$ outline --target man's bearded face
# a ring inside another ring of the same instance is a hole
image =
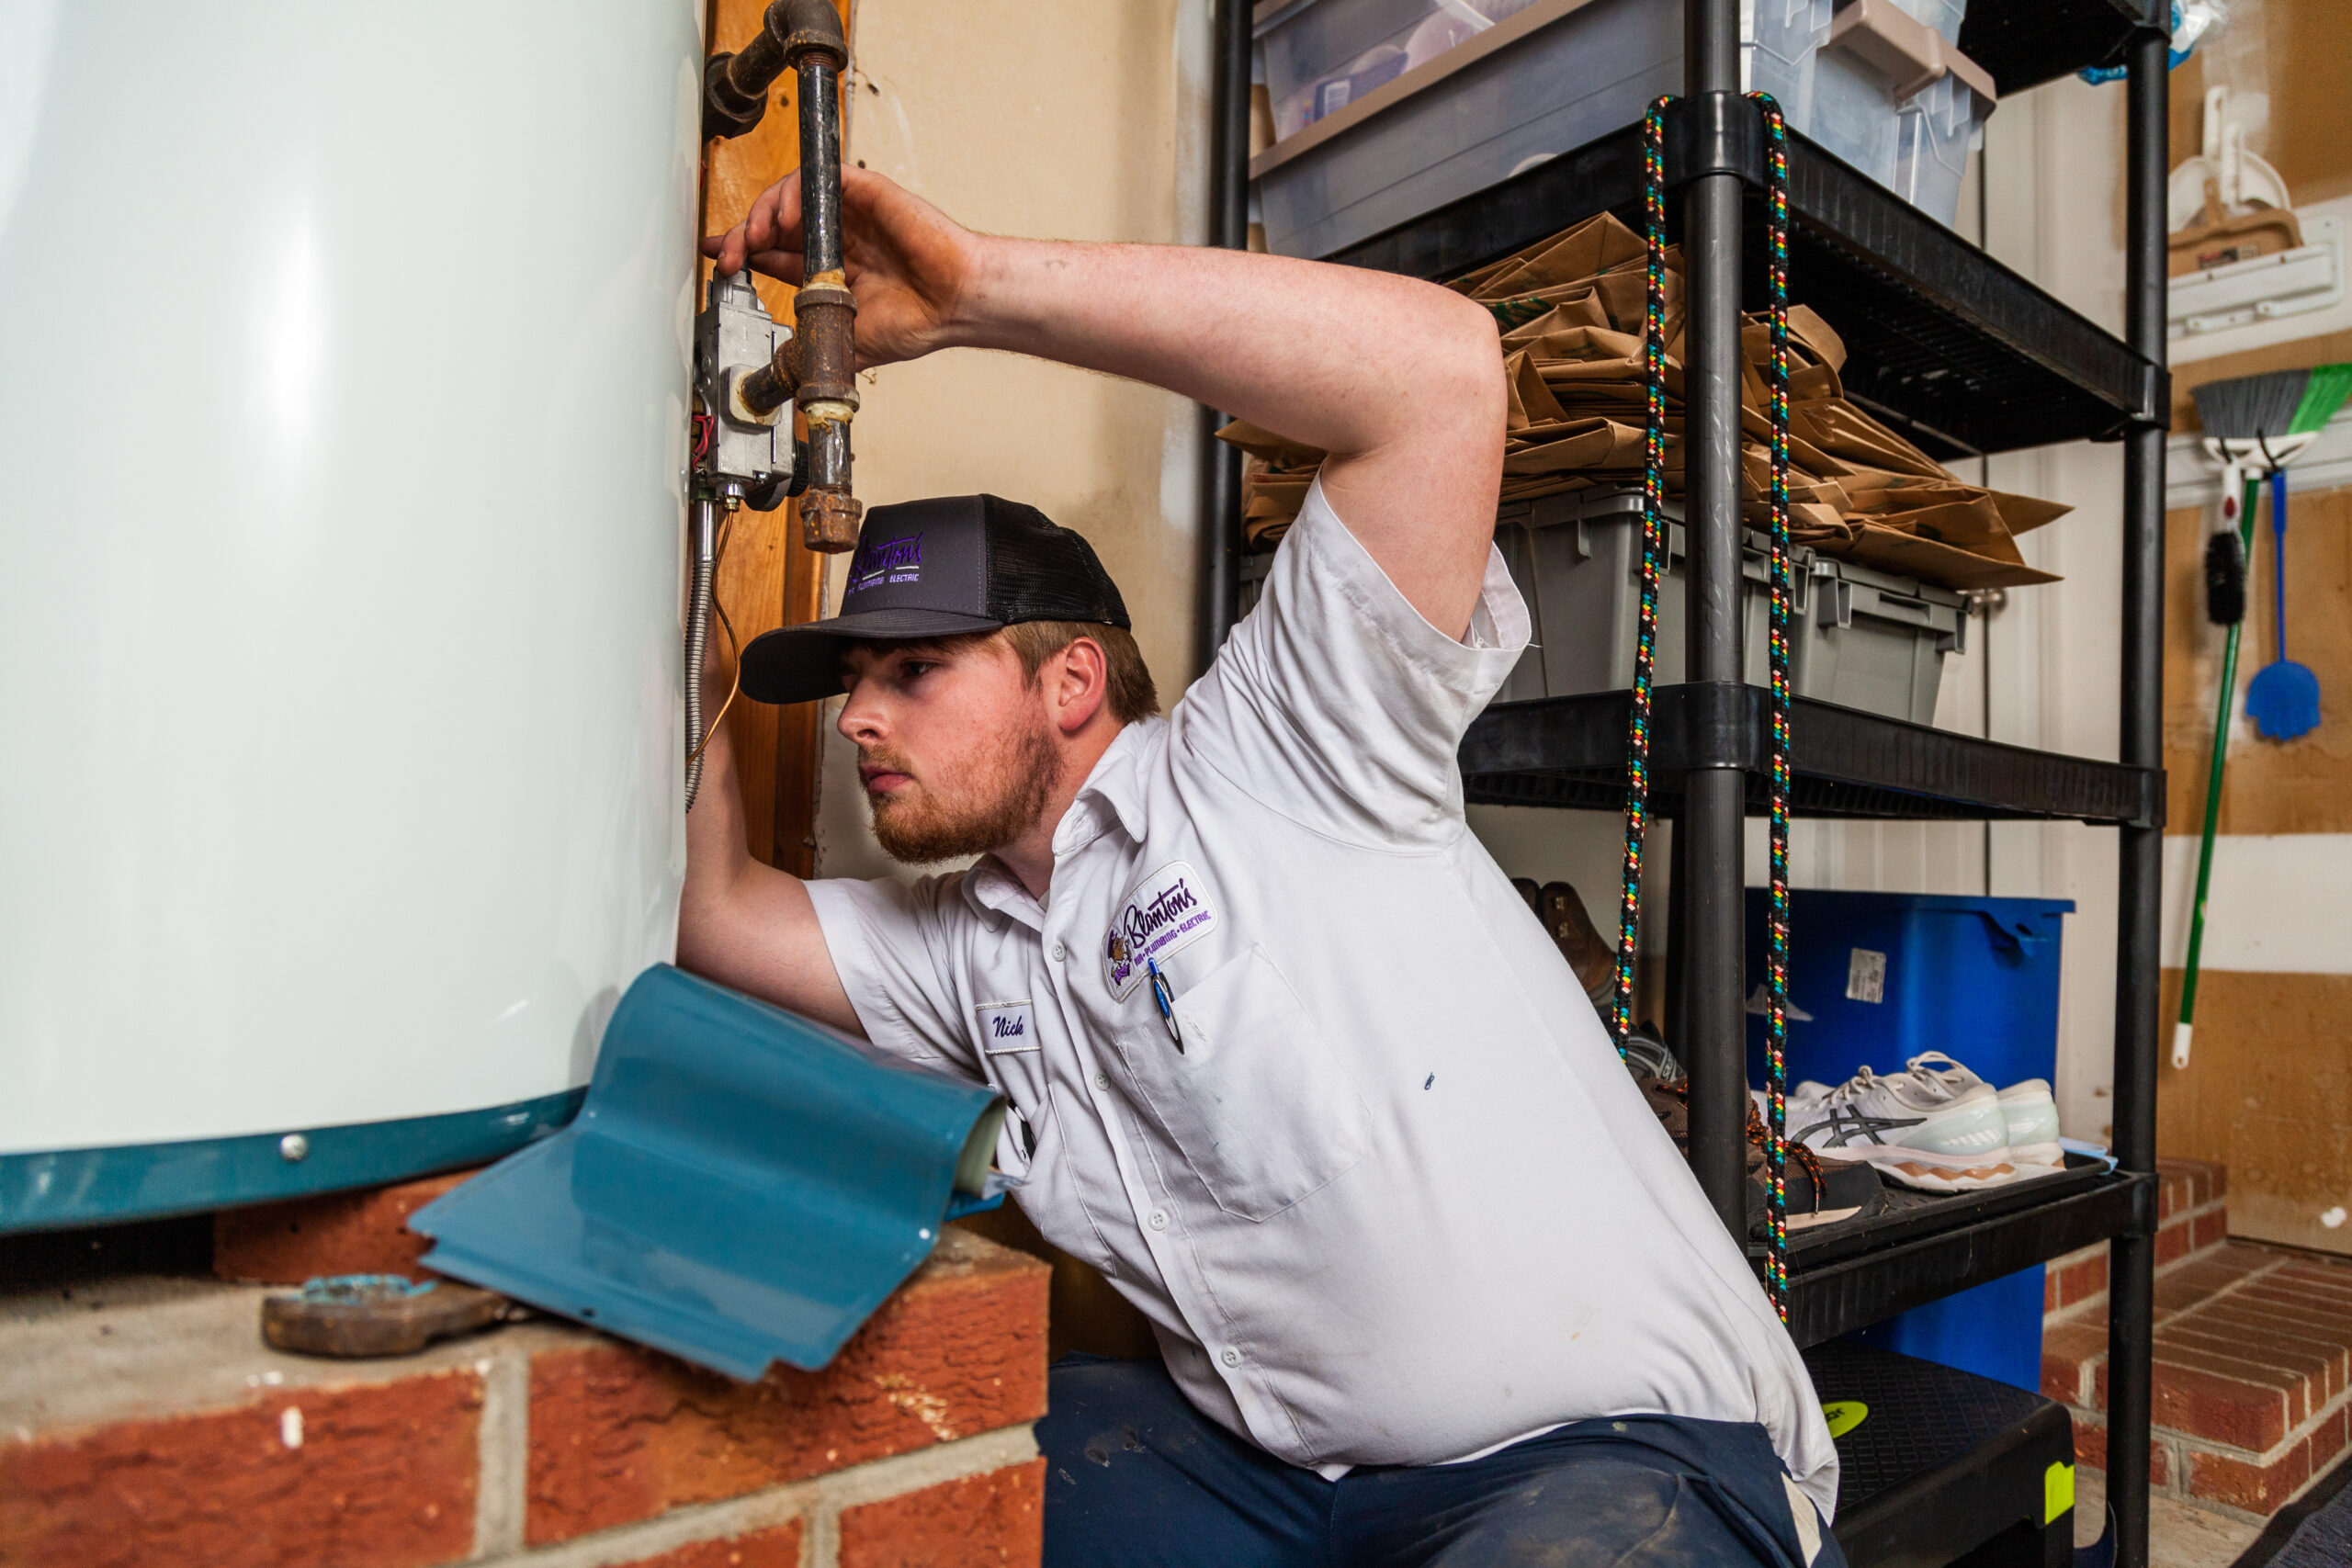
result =
[[[1017,840],[1037,824],[1052,796],[1060,761],[1039,689],[1026,679],[1017,658],[994,638],[944,645],[854,649],[843,662],[853,688],[840,728],[860,747],[859,772],[872,811],[875,835],[886,852],[904,863],[922,864],[996,850]]]

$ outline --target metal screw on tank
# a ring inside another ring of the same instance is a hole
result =
[[[298,1133],[284,1135],[279,1141],[278,1151],[284,1160],[289,1163],[299,1163],[306,1159],[310,1152],[310,1145],[306,1136]]]

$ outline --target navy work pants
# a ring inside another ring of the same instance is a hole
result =
[[[1035,1429],[1046,1461],[1044,1568],[1498,1568],[1506,1563],[1588,1568],[1614,1564],[1807,1567],[1805,1533],[1819,1541],[1810,1568],[1843,1568],[1843,1557],[1815,1514],[1802,1533],[1780,1461],[1761,1427],[1645,1415],[1580,1422],[1472,1462],[1440,1466],[1362,1466],[1335,1483],[1283,1462],[1225,1430],[1193,1408],[1157,1360],[1117,1361],[1073,1355],[1051,1368],[1049,1414]]]

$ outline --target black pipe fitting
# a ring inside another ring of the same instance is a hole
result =
[[[784,71],[819,61],[837,73],[848,68],[848,48],[838,13],[831,0],[775,0],[764,14],[762,32],[741,52],[714,54],[707,63],[702,131],[706,141],[744,136],[762,122],[770,89]]]

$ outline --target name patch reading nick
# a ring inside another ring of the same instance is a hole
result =
[[[978,1005],[975,1010],[980,1032],[983,1052],[990,1055],[1041,1050],[1031,1000],[1023,1000]]]
[[[1115,912],[1102,946],[1105,979],[1114,998],[1124,1000],[1148,973],[1147,961],[1165,962],[1173,954],[1215,930],[1219,919],[1198,874],[1188,863],[1177,861],[1151,874],[1136,885]]]

